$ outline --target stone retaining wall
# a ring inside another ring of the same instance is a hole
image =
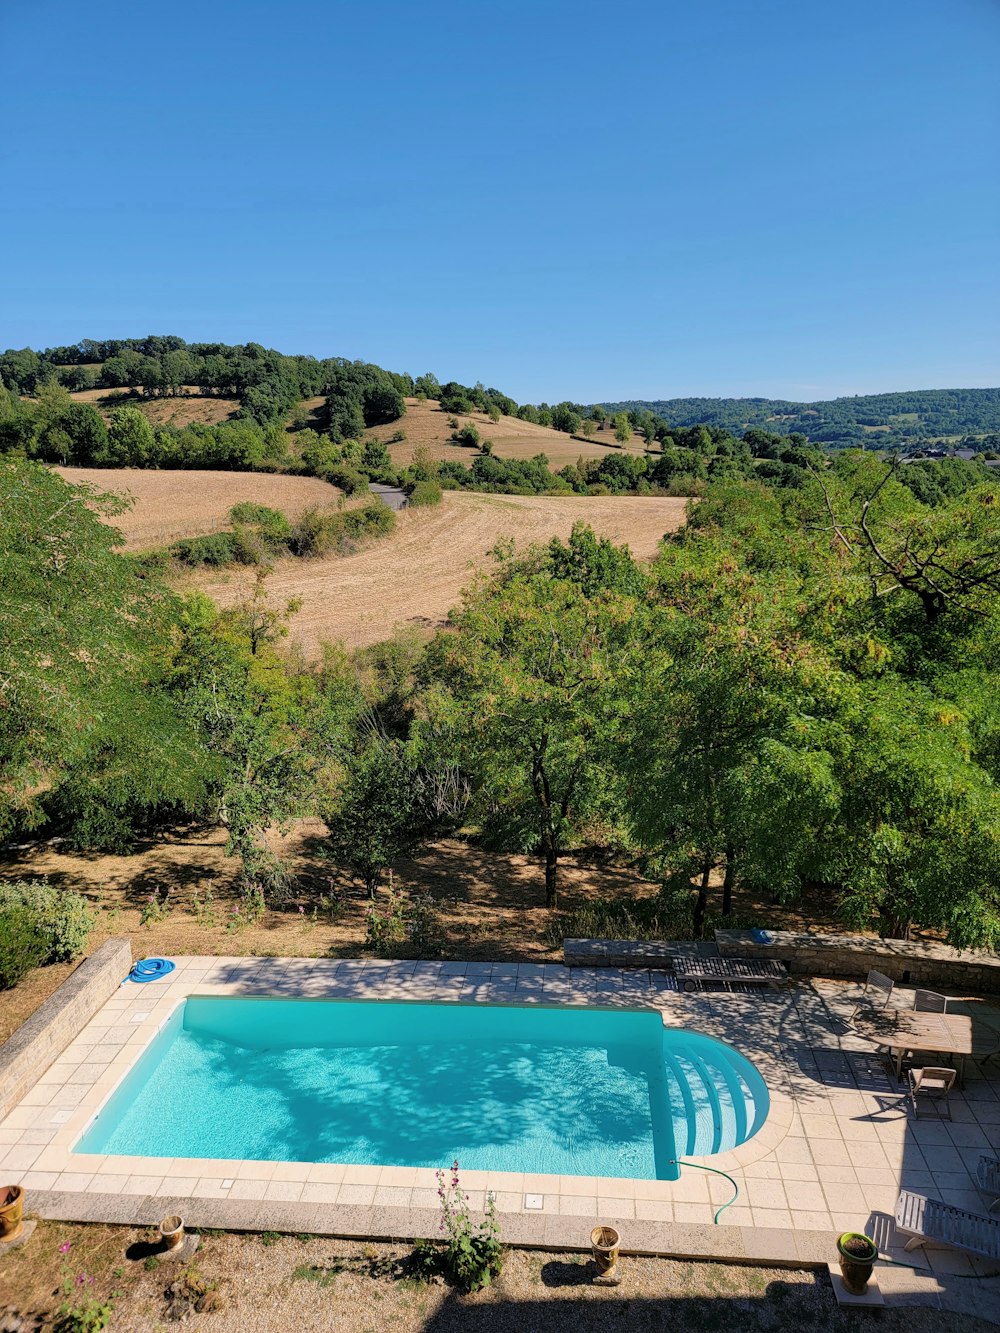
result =
[[[131,945],[127,938],[111,938],[79,966],[57,989],[13,1034],[0,1048],[0,1118],[6,1116],[110,997],[132,967]]]
[[[759,944],[749,931],[716,930],[715,940],[723,957],[770,958],[785,962],[793,974],[863,979],[869,970],[878,970],[899,983],[961,993],[1000,993],[1000,956],[984,950],[959,950],[945,944],[858,936],[841,936],[807,932],[771,931],[769,944]]]

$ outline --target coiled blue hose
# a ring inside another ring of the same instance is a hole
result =
[[[137,961],[124,981],[131,981],[140,984],[147,983],[167,975],[175,969],[175,964],[167,959],[156,957]]]

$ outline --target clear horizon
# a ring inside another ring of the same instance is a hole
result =
[[[19,348],[158,333],[369,360],[392,369],[496,386],[522,401],[769,397],[801,402],[882,392],[996,386],[1000,361],[1000,102],[994,73],[1000,51],[1000,7],[989,0],[885,0],[878,6],[848,0],[835,11],[780,1],[707,0],[697,7],[629,0],[619,7],[512,0],[498,16],[442,0],[418,7],[380,0],[362,8],[289,3],[278,16],[260,0],[204,6],[177,0],[170,17],[112,0],[95,12],[58,0],[44,8],[15,2],[3,14],[11,65],[1,93],[9,126],[1,231],[8,260],[0,344]]]

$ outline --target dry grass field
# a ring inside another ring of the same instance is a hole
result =
[[[474,422],[482,438],[493,440],[495,455],[502,457],[528,459],[541,452],[546,455],[553,471],[575,461],[580,457],[601,457],[612,451],[621,451],[610,428],[598,433],[588,443],[550,428],[506,416],[494,424],[485,413],[475,412],[459,416],[460,423]],[[452,429],[448,424],[451,414],[442,411],[436,402],[408,398],[406,415],[399,421],[375,428],[365,433],[386,440],[399,429],[405,432],[407,441],[389,446],[394,463],[401,466],[411,462],[416,446],[425,445],[437,460],[458,460],[469,466],[478,451],[450,442]],[[642,440],[637,435],[626,448],[627,452],[642,452]]]
[[[266,473],[220,471],[113,469],[62,467],[56,469],[68,483],[87,483],[99,491],[110,491],[132,498],[133,507],[110,521],[124,533],[127,550],[137,550],[164,545],[181,538],[205,534],[228,525],[228,510],[235,504],[248,501],[270,505],[294,519],[309,506],[334,504],[342,492],[318,478],[290,477]]]
[[[143,412],[154,426],[167,425],[182,427],[196,422],[214,424],[232,417],[240,406],[238,399],[205,394],[196,386],[184,386],[182,396],[149,398],[126,389],[110,390],[102,388],[77,392],[70,396],[76,401],[92,403],[106,419],[115,406],[126,405],[136,407]]]
[[[557,536],[568,537],[575,521],[586,521],[600,536],[629,545],[636,557],[651,558],[662,536],[683,524],[687,501],[679,498],[643,497],[564,497],[492,495],[447,491],[439,507],[402,511],[393,535],[351,556],[302,561],[291,558],[278,562],[267,584],[275,604],[299,597],[303,606],[290,622],[291,637],[313,655],[324,641],[340,640],[353,647],[379,642],[399,626],[436,627],[442,624],[475,572],[487,563],[489,550],[501,539],[513,538],[519,548]],[[245,597],[253,577],[252,571],[234,570],[224,574],[198,572],[186,580],[225,607]]]

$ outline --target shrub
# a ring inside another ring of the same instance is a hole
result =
[[[236,547],[233,534],[229,532],[220,532],[181,540],[171,545],[170,554],[177,560],[194,568],[206,565],[216,567],[234,563],[236,558]]]
[[[452,438],[455,443],[468,447],[478,447],[481,439],[480,432],[474,423],[468,422],[453,431]]]
[[[389,445],[397,443],[405,442],[407,438],[405,430],[397,429],[388,438],[386,442]]]
[[[96,923],[96,916],[82,896],[74,892],[58,889],[41,880],[9,882],[0,886],[0,910],[21,905],[30,911],[46,943],[47,951],[44,962],[70,961],[83,952],[90,933]]]
[[[408,501],[410,507],[419,507],[435,505],[441,503],[443,494],[441,485],[435,481],[417,481],[409,492]]]
[[[317,475],[330,484],[339,487],[348,496],[366,492],[369,488],[368,478],[359,471],[341,462],[324,466],[317,470]]]
[[[28,907],[16,904],[0,908],[0,990],[14,987],[29,971],[45,962],[48,949],[48,942],[33,913]]]
[[[264,505],[244,501],[232,507],[229,512],[230,521],[235,525],[242,525],[255,529],[266,542],[283,545],[291,534],[291,526],[287,518],[282,512]]]
[[[369,536],[380,536],[392,530],[395,525],[395,513],[379,500],[373,500],[359,508],[346,510],[311,508],[301,515],[291,537],[290,546],[294,553],[301,556],[321,556],[329,554],[348,554],[354,549],[358,541]]]

